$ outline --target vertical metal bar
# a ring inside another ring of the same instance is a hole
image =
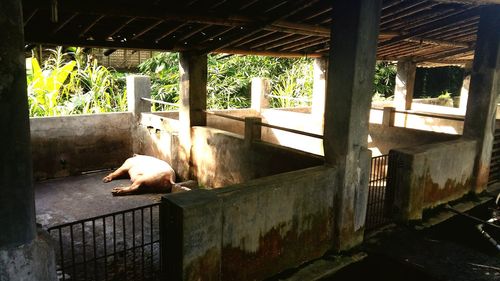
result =
[[[141,213],[141,273],[142,279],[140,280],[144,280],[145,276],[145,271],[144,269],[145,265],[144,246],[145,248],[144,242],[145,244],[144,235],[144,208],[142,208],[140,209]]]
[[[74,244],[74,240],[73,225],[70,225],[70,234],[71,252],[72,270],[73,278],[75,278],[76,274],[75,257]]]
[[[133,252],[132,254],[133,258],[132,262],[133,272],[133,278],[135,281],[136,277],[136,246],[135,239],[136,241],[135,224],[135,210],[133,210],[132,213],[132,246]]]
[[[151,274],[153,278],[154,276],[154,261],[153,263],[154,255],[153,236],[153,206],[151,206],[149,207],[150,211],[150,256]]]
[[[60,257],[61,269],[63,281],[65,281],[66,280],[65,275],[65,264],[63,250],[64,246],[63,248],[62,232],[61,228],[58,228],[59,239],[60,253]]]
[[[106,217],[104,217],[102,218],[103,222],[103,232],[104,250],[104,261],[103,259],[104,265],[104,272],[105,280],[108,280],[107,262],[107,246],[106,223]]]
[[[116,214],[113,214],[113,248],[113,261],[115,265],[116,263],[116,257],[117,253],[116,248]],[[116,273],[117,266],[114,266],[114,272]]]
[[[127,277],[127,250],[126,233],[126,229],[125,216],[125,212],[123,212],[122,215],[122,220],[123,236],[123,240],[124,258],[124,266],[125,274]]]
[[[92,224],[93,242],[93,248],[94,266],[94,277],[96,281],[98,276],[97,273],[97,250],[96,235],[95,224],[95,220],[92,220]]]
[[[84,277],[84,280],[87,280],[87,269],[86,252],[86,246],[85,229],[85,222],[83,222],[81,223],[82,231],[82,239],[83,257]]]

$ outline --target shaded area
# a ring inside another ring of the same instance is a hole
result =
[[[450,280],[459,281],[482,280],[500,280],[500,268],[498,264],[500,253],[494,249],[475,228],[476,222],[461,216],[455,216],[447,221],[426,230],[418,231],[403,227],[397,227],[379,234],[375,237],[368,240],[363,247],[368,254],[368,258],[362,261],[347,267],[325,280],[364,280],[368,278],[373,281],[380,280]],[[490,218],[491,212],[486,204],[471,210],[470,214],[485,219]],[[490,229],[486,230],[498,240],[500,236],[500,232]]]

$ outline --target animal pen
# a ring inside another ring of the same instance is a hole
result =
[[[405,223],[422,220],[425,212],[471,193],[479,194],[487,189],[490,172],[496,174],[496,155],[492,157],[499,75],[500,6],[497,0],[402,0],[224,1],[63,1],[5,0],[0,11],[0,77],[0,121],[5,148],[1,164],[4,176],[0,178],[0,224],[5,227],[0,236],[0,266],[10,263],[3,256],[15,257],[22,266],[0,272],[0,279],[55,280],[56,262],[47,237],[36,231],[35,218],[48,222],[63,218],[63,226],[52,225],[51,235],[57,239],[60,277],[70,279],[155,278],[159,269],[170,278],[188,280],[261,280],[318,258],[328,252],[348,250],[363,243],[365,232],[391,220]],[[179,53],[179,111],[151,113],[149,78],[134,75],[127,78],[128,112],[45,118],[28,118],[23,45],[27,50],[39,44],[170,51]],[[266,82],[253,80],[252,108],[212,112],[207,109],[207,61],[209,53],[220,53],[314,58],[315,76],[312,107],[300,110],[266,109]],[[203,188],[163,196],[158,206],[158,199],[136,197],[113,199],[103,186],[95,185],[94,194],[65,185],[51,205],[52,212],[34,214],[35,206],[33,179],[40,185],[78,174],[75,181],[87,176],[81,173],[118,167],[132,153],[151,155],[171,163],[181,180],[195,179]],[[460,109],[448,109],[442,114],[430,114],[429,106],[412,105],[415,68],[448,65],[473,66],[463,88],[470,92]],[[376,59],[396,61],[398,70],[393,108],[370,108]],[[87,208],[78,217],[71,212],[79,205]]]

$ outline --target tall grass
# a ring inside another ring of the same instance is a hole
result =
[[[119,111],[125,111],[127,106],[126,96],[123,79],[119,74],[102,66],[94,59],[79,48],[75,48],[70,52],[63,52],[62,47],[53,50],[49,50],[50,54],[48,59],[41,66],[35,57],[31,58],[32,73],[28,75],[28,99],[30,107],[30,116],[51,116],[77,114],[86,114]]]

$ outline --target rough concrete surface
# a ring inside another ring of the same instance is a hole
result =
[[[62,178],[36,183],[35,192],[36,213],[37,222],[43,226],[48,227],[64,223],[133,208],[153,203],[158,202],[163,194],[147,194],[116,197],[112,196],[111,191],[113,187],[120,186],[125,186],[130,184],[129,179],[123,179],[115,180],[109,183],[103,183],[101,179],[111,171],[105,171],[86,175]]]
[[[46,233],[39,231],[37,237],[31,242],[17,247],[7,248],[0,248],[0,280],[46,281],[53,281],[57,280],[55,266],[54,248]]]

